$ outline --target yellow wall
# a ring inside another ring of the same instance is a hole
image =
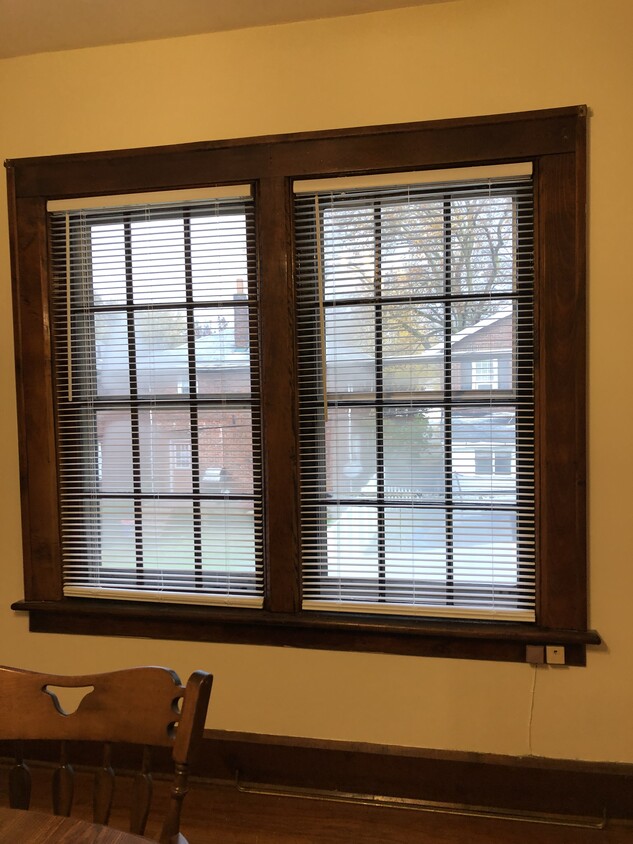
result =
[[[631,429],[632,262],[621,250],[631,243],[633,180],[630,151],[633,130],[633,4],[628,0],[457,0],[400,11],[146,43],[50,54],[0,61],[0,155],[4,158],[183,142],[219,138],[504,112],[587,103],[591,109],[590,180],[590,470],[591,623],[603,635],[606,645],[590,651],[587,668],[535,669],[523,665],[221,645],[29,634],[27,619],[8,610],[10,602],[22,597],[17,454],[11,329],[9,263],[4,192],[0,199],[0,436],[0,535],[3,541],[3,599],[0,608],[0,662],[75,673],[146,662],[170,664],[184,675],[198,666],[215,672],[217,681],[208,725],[217,728],[425,747],[633,762],[633,571]]]

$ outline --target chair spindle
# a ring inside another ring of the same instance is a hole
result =
[[[74,772],[72,766],[68,761],[67,742],[62,740],[61,744],[60,761],[58,768],[54,771],[52,784],[53,798],[53,811],[55,815],[62,816],[70,816],[73,801],[74,789]]]
[[[22,742],[15,742],[15,763],[12,767],[9,773],[9,803],[11,808],[22,809],[28,809],[30,804],[31,790],[31,775],[28,767],[23,760],[23,747]]]
[[[95,823],[107,825],[110,815],[113,800],[115,780],[115,773],[111,765],[111,743],[105,743],[103,753],[103,762],[102,767],[97,770],[95,774],[93,798],[93,819]]]
[[[179,841],[186,840],[180,834],[179,838],[180,819],[183,801],[189,789],[188,785],[189,765],[182,763],[175,764],[175,777],[171,788],[169,810],[162,831],[159,844],[179,844]]]
[[[144,746],[141,770],[136,774],[133,785],[133,790],[132,805],[130,819],[130,831],[135,834],[143,836],[151,805],[153,786],[151,770],[151,754],[149,746]]]

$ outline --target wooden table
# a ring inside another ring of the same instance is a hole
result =
[[[144,844],[151,840],[116,829],[95,824],[75,818],[59,817],[38,812],[24,811],[0,807],[0,844]]]

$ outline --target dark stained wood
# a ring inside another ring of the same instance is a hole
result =
[[[562,819],[538,817],[539,823],[513,818],[480,817],[381,805],[368,805],[356,802],[336,802],[328,800],[241,793],[232,785],[220,785],[197,781],[194,785],[187,807],[183,824],[187,838],[194,844],[358,844],[467,844],[597,844],[632,844],[633,827],[607,819],[605,829],[559,825]],[[141,839],[88,838],[98,844],[124,844]],[[82,825],[76,820],[51,818],[60,823],[60,829],[73,822],[75,830],[82,830]],[[158,797],[164,800],[167,792],[166,783],[157,782]],[[0,837],[0,844],[6,841],[15,844],[22,839]],[[61,838],[74,844],[84,844],[81,838]],[[78,799],[88,784],[84,776],[85,788],[80,777]],[[44,844],[60,839],[50,838]]]
[[[131,808],[130,829],[133,832],[139,832],[145,830],[150,810],[153,791],[153,781],[151,773],[150,752],[146,746],[143,750],[143,754],[141,770],[134,776],[133,789],[133,795]]]
[[[59,817],[44,814],[0,807],[0,844],[61,844],[132,844],[150,841],[150,840],[118,830],[96,825],[83,820]]]
[[[96,823],[107,825],[110,815],[114,791],[115,779],[115,774],[111,764],[111,745],[109,742],[104,745],[104,756],[102,766],[96,771],[95,776],[93,803],[93,817]],[[137,805],[136,799],[132,805]]]
[[[538,112],[204,143],[169,147],[8,161],[13,272],[15,285],[26,599],[12,608],[30,611],[30,630],[37,631],[215,641],[481,659],[525,661],[525,644],[564,644],[569,665],[585,664],[585,644],[599,644],[599,635],[586,629],[585,399],[584,346],[586,107],[579,106]],[[300,546],[294,309],[291,260],[290,183],[293,178],[505,162],[532,159],[536,173],[537,305],[536,411],[538,560],[537,625],[466,623],[334,614],[300,612]],[[256,193],[262,394],[262,413],[266,571],[264,612],[237,609],[62,599],[53,417],[50,392],[50,338],[48,334],[48,268],[46,256],[45,198],[91,195],[250,182]]]
[[[61,741],[61,756],[59,765],[53,773],[52,783],[53,811],[55,815],[66,816],[70,816],[73,801],[74,791],[74,770],[68,759],[67,741]],[[27,706],[25,710],[28,719],[29,710]]]
[[[23,758],[22,742],[15,742],[13,747],[14,751],[15,761],[9,772],[9,800],[11,806],[20,809],[27,809],[30,804],[31,792],[31,774],[27,765],[25,765]]]
[[[188,806],[186,832],[196,844],[323,844],[632,844],[633,827],[608,821],[605,829],[558,825],[551,819],[540,818],[540,824],[524,820],[473,816],[375,805],[241,793],[234,788],[199,784]]]
[[[60,539],[59,535],[54,412],[52,396],[51,349],[49,303],[46,289],[48,265],[45,204],[42,200],[9,198],[21,223],[13,234],[14,268],[14,329],[21,353],[16,359],[16,374],[18,409],[20,424],[20,454],[25,592],[40,599],[57,600],[62,597],[62,582],[60,564]]]
[[[206,782],[235,785],[236,781],[247,787],[305,792],[315,799],[325,793],[333,793],[385,797],[392,801],[402,800],[461,805],[467,808],[485,807],[493,811],[546,814],[633,820],[633,765],[440,750],[209,730],[205,733],[193,771],[183,817],[186,828],[190,812],[190,800]],[[73,746],[77,785],[73,814],[92,818],[88,799],[91,776],[88,772],[100,765],[99,755],[89,743],[78,743]],[[171,781],[171,760],[168,750],[157,750],[153,757],[155,802],[166,804]],[[38,778],[42,776],[42,765],[53,765],[56,759],[45,744],[37,743],[29,747],[34,783],[33,805],[37,808],[49,799],[44,789],[38,792]],[[115,768],[130,771],[138,764],[137,749],[123,745],[116,747]],[[132,788],[118,788],[114,798],[132,793]],[[114,806],[113,818],[120,817],[121,808]],[[6,755],[5,743],[0,742],[0,755]]]
[[[536,396],[537,408],[537,439],[539,464],[537,498],[540,503],[538,541],[540,559],[539,620],[543,625],[579,629],[586,626],[587,597],[586,592],[586,387],[585,254],[584,229],[585,195],[577,177],[585,166],[583,145],[576,154],[549,156],[540,161],[538,172],[537,243],[549,243],[549,248],[538,251],[537,290],[540,346]]]
[[[175,769],[170,796],[165,809],[160,841],[169,844],[178,833],[182,802],[187,792],[190,762],[202,734],[212,681],[212,676],[202,671],[194,672],[184,688],[174,671],[158,667],[142,667],[95,675],[67,676],[50,675],[0,666],[0,687],[3,705],[0,709],[0,737],[20,742],[18,763],[21,759],[21,742],[28,740],[61,742],[61,758],[53,773],[53,810],[56,815],[68,816],[72,810],[75,778],[71,762],[69,740],[102,743],[121,742],[170,748]],[[93,820],[106,821],[110,815],[112,791],[111,751],[107,750],[97,771],[95,796],[93,802]],[[149,768],[149,751],[145,748],[139,787],[134,788],[134,796],[140,801],[131,805],[132,829],[140,834],[144,831],[151,800],[151,780]],[[66,713],[52,687],[87,689],[87,693],[73,713]],[[12,787],[9,795],[13,808],[28,806],[23,790]]]
[[[67,602],[47,603],[18,602],[12,608],[30,610],[30,631],[95,635],[95,618],[99,618],[98,632],[102,635],[147,637],[180,640],[230,642],[244,644],[259,644],[332,650],[358,650],[409,655],[481,659],[523,662],[527,643],[565,645],[567,665],[585,665],[585,644],[599,644],[601,640],[595,631],[557,630],[526,625],[436,621],[423,619],[386,618],[370,619],[349,614],[324,617],[309,613],[277,614],[251,611],[220,610],[197,607],[160,608],[138,602],[110,602],[105,606],[98,602],[78,599]]]
[[[265,556],[268,562],[266,574],[265,608],[273,612],[293,613],[300,609],[300,560],[298,516],[298,481],[296,372],[294,368],[295,318],[293,282],[291,272],[291,194],[288,179],[261,179],[257,194],[257,236],[259,260],[259,300],[262,361],[261,374],[264,469],[264,488],[275,492],[275,507],[268,507],[265,531]]]
[[[230,184],[270,177],[352,174],[380,166],[384,171],[481,163],[493,160],[518,160],[538,156],[573,151],[576,139],[576,118],[587,111],[585,105],[531,112],[346,129],[139,149],[9,160],[8,165],[16,168],[16,187],[18,196],[66,197],[182,188],[203,184]],[[518,122],[522,124],[521,132],[515,128]]]
[[[214,781],[252,783],[284,789],[298,788],[314,792],[338,792],[488,808],[506,811],[617,818],[633,820],[633,765],[446,751],[286,737],[210,731],[206,736],[196,773]]]

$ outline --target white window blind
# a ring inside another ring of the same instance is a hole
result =
[[[533,621],[535,601],[533,353],[533,229],[531,176],[490,169],[487,173],[454,170],[426,175],[370,178],[295,185],[302,512],[303,609]]]
[[[52,315],[64,588],[64,595],[213,604],[262,605],[261,459],[256,336],[256,300],[253,205],[249,189],[223,188],[206,196],[119,197],[57,203],[49,212],[53,276]]]

